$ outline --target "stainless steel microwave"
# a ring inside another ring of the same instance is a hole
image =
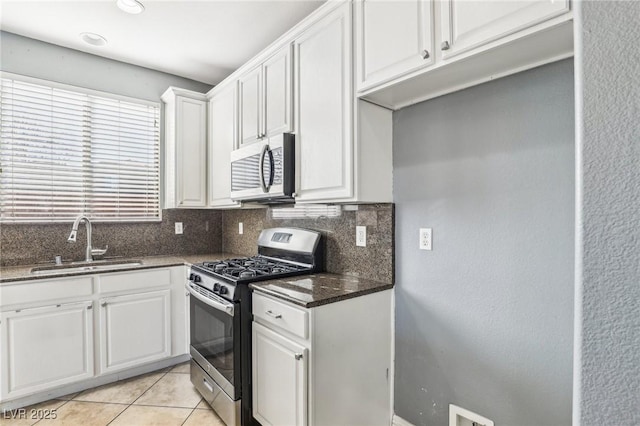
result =
[[[292,202],[295,189],[295,142],[294,135],[290,133],[283,133],[231,152],[231,196],[232,200],[253,201],[268,203]]]

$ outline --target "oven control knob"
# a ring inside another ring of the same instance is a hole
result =
[[[228,292],[228,291],[227,287],[223,286],[221,286],[220,289],[219,293],[222,295],[227,294]]]
[[[201,277],[198,275],[194,274],[193,281],[194,282],[196,283],[201,282]]]
[[[191,273],[189,276],[189,281],[193,281],[195,276],[195,274]]]
[[[213,291],[216,292],[218,292],[219,291],[221,286],[217,283],[215,283],[213,287]]]

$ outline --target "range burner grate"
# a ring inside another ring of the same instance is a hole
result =
[[[308,267],[295,265],[283,262],[279,262],[257,256],[255,257],[227,259],[223,261],[211,262],[204,262],[201,266],[212,272],[234,280],[249,279],[259,277],[277,276],[305,271],[311,269]]]

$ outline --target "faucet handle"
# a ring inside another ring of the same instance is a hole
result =
[[[91,249],[91,255],[94,256],[103,256],[107,251],[109,246],[107,244],[106,247],[104,249],[92,248]]]

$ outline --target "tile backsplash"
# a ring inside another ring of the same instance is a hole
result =
[[[221,228],[223,212],[212,210],[193,210],[171,209],[162,211],[162,222],[136,223],[92,223],[92,243],[95,248],[110,246],[105,256],[117,256],[128,257],[158,255],[189,254],[203,254],[221,251]],[[0,224],[0,265],[5,266],[53,261],[55,255],[61,255],[64,260],[84,260],[86,243],[85,223],[80,223],[76,243],[67,243],[72,224],[71,220],[69,223],[41,224]],[[183,235],[175,235],[175,222],[183,222]]]
[[[394,204],[368,204],[358,206],[356,211],[342,211],[341,216],[334,218],[304,219],[272,219],[268,209],[234,210],[225,211],[223,218],[222,242],[224,251],[247,255],[255,255],[257,251],[256,242],[261,229],[283,226],[307,228],[321,231],[326,239],[326,271],[336,273],[346,274],[393,284],[394,274]],[[359,224],[367,227],[367,247],[357,247],[355,243],[355,228]],[[243,222],[244,233],[240,236],[238,229],[238,222]]]
[[[339,217],[312,219],[273,219],[268,208],[233,210],[185,210],[179,209],[163,210],[163,222],[145,223],[94,223],[92,229],[93,246],[98,249],[110,245],[106,256],[119,256],[131,258],[138,256],[202,254],[225,252],[241,255],[257,255],[257,238],[263,228],[285,226],[307,228],[321,231],[325,237],[326,260],[325,271],[356,276],[393,284],[394,262],[394,204],[369,204],[357,206],[357,210],[343,210]],[[85,225],[80,225],[76,244],[66,242],[72,226],[70,222],[59,224],[4,224],[0,226],[0,267],[53,261],[55,255],[61,255],[64,260],[84,260],[86,240]],[[367,226],[367,247],[355,246],[355,229],[357,225]],[[174,222],[183,222],[184,231],[183,235],[175,235]],[[243,222],[244,234],[238,235],[238,222]]]

